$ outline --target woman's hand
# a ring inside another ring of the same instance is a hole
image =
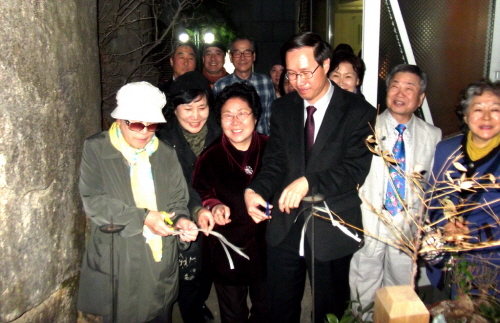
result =
[[[223,204],[218,204],[212,208],[212,213],[216,224],[223,226],[231,222],[230,215],[230,208]]]
[[[145,225],[150,229],[152,233],[162,236],[167,236],[172,234],[173,232],[172,228],[168,226],[167,225],[164,220],[164,216],[161,212],[157,211],[150,210],[148,214],[145,219],[144,224]],[[172,216],[174,215],[173,213]]]
[[[461,242],[469,240],[473,237],[470,236],[470,230],[468,227],[468,222],[464,221],[463,223],[458,220],[454,221],[449,221],[444,227],[444,233],[446,241],[451,242],[458,244]]]
[[[208,236],[210,231],[212,230],[215,224],[214,218],[212,214],[213,213],[208,210],[209,209],[203,208],[198,212],[197,217],[197,223],[200,228],[209,231],[203,233],[207,236]]]
[[[182,241],[189,242],[195,241],[198,235],[198,229],[195,223],[186,218],[180,218],[176,223],[175,228],[181,232],[179,236]]]

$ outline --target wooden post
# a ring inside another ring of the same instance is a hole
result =
[[[405,285],[403,286],[390,286],[379,289],[376,293],[374,311],[374,323],[429,323],[430,316],[428,310],[410,285]]]

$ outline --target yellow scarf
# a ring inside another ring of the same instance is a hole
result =
[[[157,210],[155,189],[151,166],[149,158],[158,148],[159,142],[155,135],[152,139],[143,149],[137,149],[130,146],[125,140],[117,123],[115,121],[109,129],[109,134],[112,145],[121,153],[130,165],[130,172],[131,186],[135,203],[138,208],[146,208],[150,210]],[[143,230],[143,235],[146,239],[146,243],[150,246],[154,258],[156,262],[161,261],[162,255],[162,237],[152,233],[148,227],[144,225]]]
[[[475,161],[480,159],[484,157],[500,144],[500,134],[496,135],[485,147],[481,148],[476,146],[473,141],[472,138],[472,133],[470,130],[467,135],[467,140],[466,149],[468,154],[472,161]]]

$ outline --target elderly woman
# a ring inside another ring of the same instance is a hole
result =
[[[116,316],[116,322],[147,322],[168,312],[177,294],[178,284],[178,236],[172,235],[174,228],[182,231],[180,239],[187,242],[196,239],[196,225],[187,218],[188,189],[174,151],[159,141],[154,135],[159,123],[165,123],[161,110],[165,103],[165,97],[157,88],[146,82],[135,82],[124,86],[117,92],[117,106],[111,115],[116,120],[108,131],[101,132],[87,139],[84,144],[79,187],[85,211],[90,220],[90,236],[82,267],[77,308],[84,312],[103,316],[104,322],[112,321],[111,268],[114,268]],[[122,231],[113,235],[100,231],[99,227],[110,223],[125,226]],[[110,244],[114,240],[115,265],[110,263]]]
[[[328,74],[330,79],[343,89],[355,93],[360,93],[359,88],[362,84],[365,71],[365,65],[362,59],[350,52],[341,50],[334,53],[332,57],[330,69]]]
[[[265,221],[257,225],[248,215],[243,197],[244,189],[260,169],[262,156],[268,138],[254,131],[261,112],[261,104],[257,93],[253,87],[242,83],[235,83],[224,88],[220,94],[216,104],[216,112],[221,122],[223,133],[222,137],[204,152],[197,161],[193,177],[193,186],[200,194],[204,206],[212,211],[216,224],[214,230],[220,233],[236,246],[241,247],[251,260],[247,260],[230,250],[235,269],[231,269],[226,253],[217,238],[211,236],[207,238],[204,247],[209,256],[203,259],[210,259],[210,267],[218,298],[222,322],[266,322],[266,304],[265,281],[266,262]],[[249,312],[246,299],[249,292],[252,307]]]
[[[213,141],[221,135],[221,129],[210,109],[212,94],[208,81],[200,72],[192,71],[181,75],[171,86],[165,113],[168,122],[158,133],[158,138],[165,143],[175,149],[189,188],[189,202],[188,206],[193,219],[197,220],[201,228],[211,230],[214,224],[211,212],[203,208],[200,197],[196,191],[192,189],[192,175],[195,163],[201,152]],[[189,249],[180,251],[179,261],[180,265],[180,278],[178,304],[184,323],[196,323],[205,321],[205,316],[211,318],[210,310],[204,304],[210,293],[211,281],[205,277],[202,261],[201,246],[203,238],[201,233],[196,241],[192,243]]]
[[[446,172],[451,171],[450,175],[456,182],[464,172],[454,167],[455,158],[466,170],[466,176],[478,178],[486,174],[493,174],[497,179],[500,175],[500,82],[492,83],[486,79],[470,84],[464,91],[460,103],[457,107],[457,114],[459,118],[463,135],[445,140],[439,143],[436,149],[433,173],[437,182],[436,187],[450,193],[448,195],[455,206],[462,202],[469,206],[457,209],[466,222],[464,223],[442,220],[445,232],[452,233],[459,233],[472,236],[469,242],[474,243],[500,240],[499,221],[494,219],[500,214],[500,192],[499,188],[479,189],[474,192],[465,190],[461,192],[451,192],[448,182]],[[485,259],[495,266],[500,266],[500,248],[486,248],[468,252],[466,259],[475,263],[478,256]],[[431,209],[431,220],[436,221],[443,218],[442,208]],[[430,274],[431,280],[436,286],[441,277],[441,272],[433,267]],[[498,290],[500,277],[497,277],[493,286]],[[475,204],[485,205],[485,207],[470,207]],[[490,179],[484,181],[485,184],[491,184]],[[434,200],[432,205],[436,206],[438,202]]]

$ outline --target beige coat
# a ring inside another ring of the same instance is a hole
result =
[[[384,196],[387,185],[387,174],[388,170],[380,156],[374,156],[371,164],[370,171],[363,185],[359,191],[360,196],[363,201],[361,208],[362,212],[363,226],[364,230],[375,236],[379,236],[380,227],[384,225],[376,213],[372,211],[372,207],[376,210],[383,210],[384,200]],[[406,153],[411,153],[410,165],[406,165],[406,172],[414,171],[424,172],[424,178],[428,180],[431,172],[435,148],[441,137],[441,130],[425,122],[414,115],[414,121],[410,130],[414,140],[411,151]],[[383,138],[387,138],[390,131],[382,120],[390,112],[386,110],[378,117],[375,130],[380,142],[383,146],[383,150],[392,151],[394,143],[389,144],[384,142]],[[413,190],[408,189],[406,201],[410,214],[418,212],[421,206],[421,201],[418,196]],[[376,239],[371,239],[367,237],[365,240],[365,247],[361,250],[368,258],[372,255],[377,244],[382,242]],[[411,229],[408,224],[404,224],[402,229],[408,234]],[[388,212],[385,211],[382,213],[390,219],[393,218]]]

